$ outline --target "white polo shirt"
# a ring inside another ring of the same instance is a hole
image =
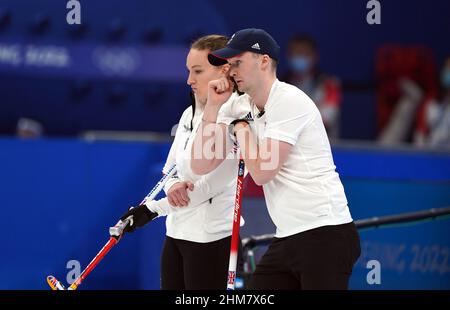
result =
[[[227,124],[238,118],[250,118],[249,111],[253,120],[250,124],[253,133],[257,136],[258,144],[265,138],[269,138],[289,143],[293,146],[287,159],[275,177],[263,186],[264,193],[269,215],[277,228],[275,236],[281,238],[326,225],[336,225],[348,223],[352,221],[343,187],[333,161],[330,145],[320,114],[315,104],[308,96],[295,86],[276,80],[273,84],[262,117],[260,112],[247,95],[240,96],[235,100],[226,102],[219,112],[218,122]]]
[[[175,183],[182,181],[191,181],[194,185],[194,191],[187,191],[190,201],[189,205],[185,207],[171,207],[166,197],[157,201],[150,201],[145,204],[152,212],[157,212],[159,216],[166,216],[166,235],[173,238],[202,243],[215,241],[230,236],[232,232],[236,187],[238,171],[238,159],[234,156],[230,156],[213,171],[208,174],[201,176],[193,173],[191,167],[191,149],[195,134],[201,123],[203,111],[197,108],[193,120],[193,128],[191,132],[192,107],[188,107],[184,112],[179,122],[176,134],[163,169],[164,174],[176,162],[177,174],[166,182],[164,189],[166,193]],[[237,99],[237,94],[233,94],[229,100]],[[245,224],[241,216],[241,226]]]

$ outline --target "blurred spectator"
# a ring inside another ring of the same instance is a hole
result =
[[[440,91],[437,97],[429,100],[425,103],[423,125],[415,132],[415,144],[419,146],[425,146],[450,148],[450,54],[446,59],[442,68],[440,78]]]
[[[17,136],[21,138],[38,138],[42,136],[43,132],[43,128],[42,124],[35,120],[27,118],[20,118],[17,124],[16,133]]]
[[[434,59],[432,51],[426,47],[421,46],[384,45],[378,49],[376,56],[377,102],[378,142],[383,145],[393,145],[413,141],[414,132],[423,125],[422,119],[425,103],[431,98],[435,97],[437,92],[436,81],[436,71]]]
[[[320,71],[318,67],[319,54],[315,40],[307,35],[297,35],[290,39],[288,46],[288,51],[289,71],[283,80],[298,87],[313,99],[317,106],[320,112],[329,137],[331,139],[339,137],[340,117],[341,93],[340,83],[337,78],[328,75]]]
[[[423,102],[423,92],[419,86],[413,81],[407,78],[398,79],[398,85],[401,95],[396,103],[394,108],[386,125],[381,132],[378,138],[379,143],[385,145],[395,145],[402,142],[407,142],[409,138],[411,130],[415,121],[417,112],[421,103]]]

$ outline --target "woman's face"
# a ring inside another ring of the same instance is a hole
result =
[[[187,57],[186,64],[189,74],[187,79],[187,83],[192,89],[197,101],[201,103],[201,104],[205,104],[207,100],[208,84],[209,81],[217,79],[225,75],[225,70],[224,66],[220,67],[216,67],[211,65],[208,61],[207,56],[210,50],[203,50],[191,49]]]

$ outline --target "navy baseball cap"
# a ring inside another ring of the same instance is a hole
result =
[[[227,59],[234,57],[247,51],[262,54],[266,54],[276,61],[279,59],[280,47],[270,34],[261,29],[250,28],[237,31],[230,39],[225,47],[209,53],[208,58],[209,61],[212,65],[217,66],[223,65],[227,63]]]

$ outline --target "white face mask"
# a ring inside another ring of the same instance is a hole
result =
[[[444,88],[449,89],[450,89],[450,69],[445,69],[442,71],[441,78],[441,84]]]
[[[290,67],[294,72],[301,73],[305,73],[309,71],[312,67],[312,62],[311,58],[303,56],[292,56],[289,61]]]

